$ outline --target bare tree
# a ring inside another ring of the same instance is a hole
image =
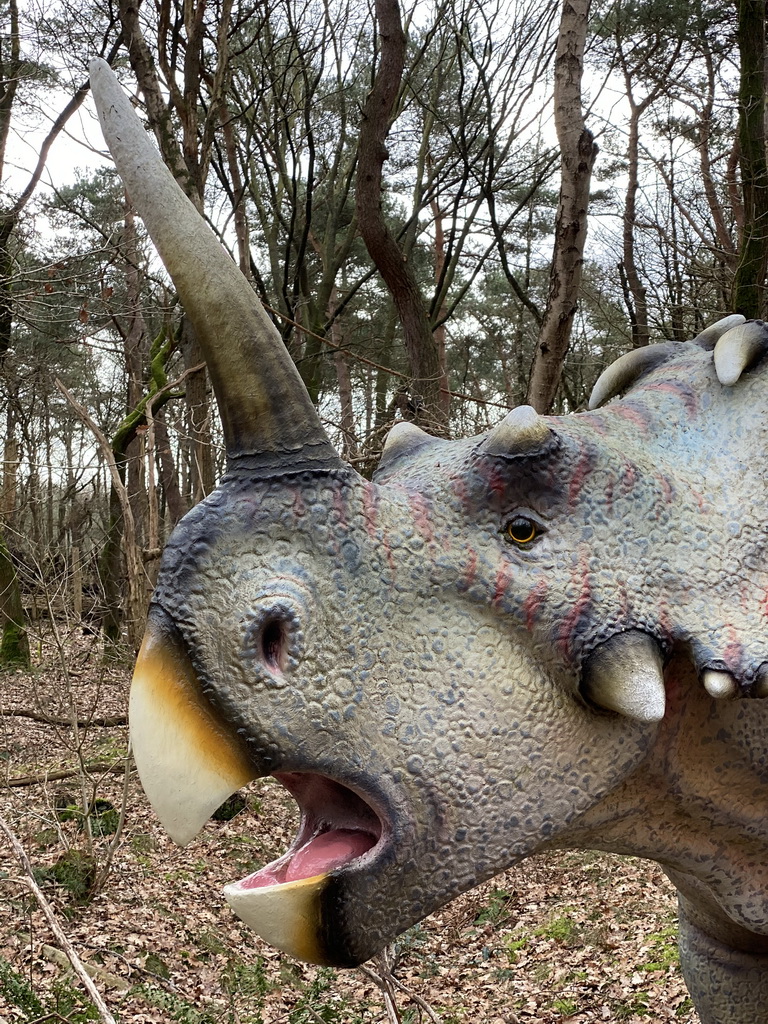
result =
[[[739,148],[744,214],[740,256],[733,283],[733,309],[750,318],[761,318],[766,312],[766,276],[768,272],[768,164],[765,114],[766,94],[766,5],[748,0],[738,0],[738,39],[741,62],[739,85]]]
[[[556,130],[561,152],[561,175],[560,196],[555,222],[555,236],[547,308],[540,328],[528,391],[528,402],[542,414],[548,411],[555,397],[567,351],[581,283],[587,228],[587,216],[592,170],[598,152],[591,132],[586,126],[582,108],[581,83],[589,14],[589,0],[564,0],[555,63],[554,109]]]
[[[441,369],[438,351],[422,293],[414,272],[389,228],[382,207],[383,165],[387,157],[386,141],[396,112],[396,104],[405,66],[406,41],[397,0],[376,0],[375,8],[380,42],[379,60],[374,79],[364,110],[359,142],[356,190],[356,207],[360,231],[369,253],[391,293],[402,325],[412,378],[413,393],[408,408],[409,417],[438,433],[446,432],[445,403],[441,399]]]

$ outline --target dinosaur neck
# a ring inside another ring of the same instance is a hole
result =
[[[728,920],[734,933],[756,933],[768,936],[768,875],[763,869],[768,832],[768,816],[761,794],[765,776],[764,739],[768,722],[768,707],[760,700],[713,701],[704,690],[686,658],[680,654],[665,671],[668,695],[667,712],[648,757],[620,787],[580,818],[564,845],[642,856],[659,862],[705,918]],[[743,900],[743,878],[754,879],[750,902]]]

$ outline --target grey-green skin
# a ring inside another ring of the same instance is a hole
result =
[[[234,464],[214,494],[187,516],[168,544],[151,611],[179,633],[208,697],[243,738],[259,773],[317,772],[363,795],[387,824],[392,839],[373,865],[342,871],[327,904],[328,943],[339,963],[359,963],[425,914],[538,849],[554,846],[600,848],[659,860],[686,898],[686,918],[726,944],[738,964],[759,964],[768,945],[766,731],[768,703],[748,697],[768,653],[764,632],[768,584],[764,507],[766,388],[761,368],[725,389],[714,375],[711,353],[691,345],[600,412],[546,420],[554,433],[549,449],[511,460],[483,453],[483,440],[429,441],[386,460],[372,485],[343,470],[268,477]],[[631,628],[655,637],[666,658],[667,713],[660,724],[644,724],[589,705],[580,692],[585,663],[598,644]],[[715,957],[698,963],[704,945],[683,929],[683,966],[703,1021],[756,1021],[755,1005],[768,1006],[768,982],[741,984]],[[715,701],[697,679],[705,667],[728,669],[740,683],[745,700]],[[504,536],[506,524],[522,510],[546,529],[528,550],[520,550]],[[260,637],[269,622],[280,622],[289,658],[283,671],[269,665]],[[706,1006],[723,985],[722,972],[735,993],[726,1013]]]
[[[184,267],[197,239],[194,219],[182,241],[174,240],[179,213],[165,216],[166,198],[141,208],[145,193],[165,190],[164,170],[131,169],[130,152],[144,143],[122,119],[121,100],[106,83],[101,113],[109,144],[210,355],[229,451],[229,469],[214,493],[183,519],[167,546],[150,613],[150,630],[189,656],[208,703],[245,749],[255,774],[278,774],[310,816],[318,786],[339,827],[377,821],[383,836],[371,853],[333,871],[322,897],[321,943],[327,960],[346,966],[366,960],[401,931],[469,888],[542,848],[598,848],[649,857],[661,863],[681,894],[681,958],[692,996],[704,1024],[749,1024],[768,1019],[768,733],[765,668],[768,664],[765,477],[766,421],[765,351],[768,335],[762,324],[746,325],[736,372],[717,373],[706,343],[657,348],[614,381],[629,394],[597,411],[561,418],[507,419],[487,436],[448,443],[404,427],[395,432],[373,484],[362,479],[335,456],[285,354],[275,348],[281,392],[266,412],[274,341],[262,323],[249,360],[218,340],[230,301],[212,270],[204,280]],[[616,710],[598,678],[607,658],[613,680],[634,679],[632,644],[638,637],[663,661],[664,719]],[[712,669],[733,682],[736,699],[715,700],[703,685]],[[530,545],[514,543],[507,527],[521,516],[540,530]],[[219,259],[204,238],[194,256],[206,266]],[[251,316],[248,294],[234,321]]]

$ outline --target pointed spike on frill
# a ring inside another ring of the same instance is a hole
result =
[[[762,320],[753,320],[730,329],[719,338],[714,348],[714,364],[719,381],[725,386],[731,386],[737,383],[744,371],[752,367],[768,350],[768,327]]]
[[[670,358],[676,352],[676,343],[665,342],[632,350],[624,354],[603,371],[594,386],[588,404],[590,410],[596,409],[628,389],[644,375]]]
[[[691,344],[694,344],[706,350],[712,350],[715,346],[718,340],[727,332],[736,327],[746,322],[746,318],[740,314],[732,314],[719,320],[706,328],[692,340]]]
[[[761,699],[768,697],[768,664],[763,664],[758,671],[753,690],[754,696]]]
[[[539,454],[549,449],[555,440],[555,436],[544,418],[529,406],[519,406],[508,413],[490,432],[480,446],[480,450],[483,454],[497,457],[511,459]]]
[[[663,673],[663,660],[661,650],[654,639],[642,631],[632,630],[615,635],[601,645],[589,656],[584,667],[582,686],[582,694],[593,704],[635,720],[648,723],[658,722],[664,717],[666,700]]]
[[[702,683],[707,693],[713,698],[719,700],[729,700],[735,698],[739,692],[739,683],[733,675],[726,671],[711,669],[705,669],[702,674]]]
[[[389,462],[405,454],[413,452],[436,439],[415,424],[407,420],[397,421],[389,431],[385,439],[382,454],[382,462]]]

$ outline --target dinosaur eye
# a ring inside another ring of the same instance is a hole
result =
[[[530,546],[536,539],[540,535],[544,532],[539,523],[529,517],[521,515],[516,515],[507,523],[504,529],[504,534],[506,538],[520,548],[525,548]]]

